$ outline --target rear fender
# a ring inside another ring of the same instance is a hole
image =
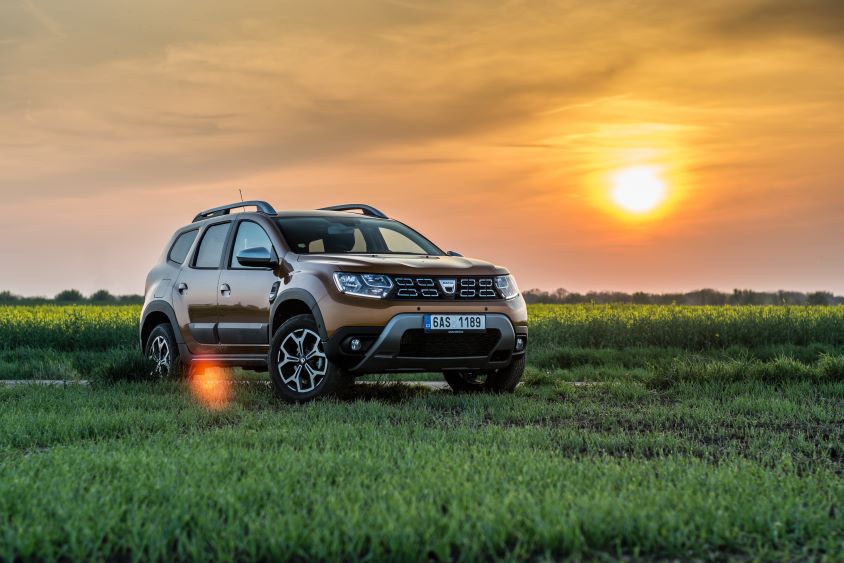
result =
[[[149,318],[152,314],[164,314],[168,318],[177,343],[183,345],[184,343],[181,331],[177,322],[175,313],[171,305],[167,302],[163,300],[153,300],[147,304],[142,313],[139,329],[139,342],[143,351],[144,343],[144,334],[147,322]]]

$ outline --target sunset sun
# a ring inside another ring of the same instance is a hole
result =
[[[612,188],[611,195],[614,203],[626,211],[635,214],[644,214],[657,208],[666,199],[666,183],[661,179],[657,170],[651,167],[633,167],[618,171],[612,178]]]

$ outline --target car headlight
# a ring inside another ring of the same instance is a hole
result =
[[[519,295],[519,290],[514,277],[511,275],[505,275],[495,277],[495,284],[502,297],[506,299],[512,299]]]
[[[376,298],[384,298],[390,292],[393,287],[393,282],[389,277],[384,275],[370,274],[346,273],[338,272],[334,274],[334,279],[337,287],[340,292],[345,294],[363,297]]]

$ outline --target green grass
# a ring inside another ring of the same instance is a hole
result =
[[[381,385],[359,385],[346,397],[292,407],[274,399],[261,374],[234,370],[227,402],[207,407],[196,395],[206,388],[198,381],[135,381],[146,368],[136,348],[138,307],[0,308],[0,379],[88,379],[92,386],[0,388],[0,560],[385,560],[660,559],[843,560],[844,549],[844,308],[756,308],[532,306],[531,344],[524,382],[513,396],[454,395],[389,382],[394,380],[441,379],[438,374],[369,377]]]
[[[826,556],[833,560],[844,557],[844,466],[844,383],[680,383],[659,392],[630,381],[595,388],[559,385],[527,385],[514,396],[464,396],[410,389],[361,387],[351,399],[290,407],[276,402],[262,385],[238,385],[226,409],[212,410],[201,405],[183,383],[126,383],[92,388],[0,388],[0,512],[4,521],[0,538],[0,558],[83,559],[135,558],[224,559],[510,559],[579,556],[698,558],[741,557],[783,559]]]
[[[0,349],[0,380],[20,380],[29,379],[48,380],[59,379],[72,380],[98,378],[103,375],[104,367],[119,362],[128,362],[141,355],[136,348],[113,348],[105,350],[93,350],[63,351],[50,348],[19,348],[11,350]]]

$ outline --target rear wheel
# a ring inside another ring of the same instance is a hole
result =
[[[162,323],[153,328],[147,340],[145,354],[151,365],[151,371],[149,375],[160,378],[179,376],[182,372],[182,366],[178,347],[170,324]]]
[[[350,379],[337,367],[328,360],[325,351],[325,346],[313,317],[309,315],[297,315],[282,324],[273,336],[268,361],[271,380],[278,396],[289,402],[302,402],[324,396],[337,394],[342,391]]]
[[[462,393],[481,392],[504,393],[511,393],[518,384],[524,371],[526,361],[525,354],[513,359],[507,367],[488,372],[470,372],[446,371],[443,375],[448,384],[455,392]]]

